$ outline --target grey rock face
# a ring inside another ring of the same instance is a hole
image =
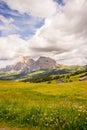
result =
[[[33,59],[29,59],[29,57],[23,57],[14,65],[10,65],[5,67],[7,68],[0,69],[5,72],[10,71],[23,71],[28,70],[26,71],[30,72],[43,69],[54,69],[58,66],[56,66],[56,61],[48,57],[40,57],[38,60],[34,61]]]

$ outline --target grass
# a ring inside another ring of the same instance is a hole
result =
[[[26,75],[20,79],[20,81],[28,78],[29,79],[33,77],[34,76],[38,76],[36,75],[42,74],[46,71],[43,70],[37,70],[39,71],[32,72]]]
[[[43,84],[45,83],[37,84],[33,84],[18,82],[0,81],[0,128],[6,128],[6,130],[15,129],[22,130],[52,130],[50,129],[57,130],[86,130],[87,128],[87,82],[78,82],[59,84]]]

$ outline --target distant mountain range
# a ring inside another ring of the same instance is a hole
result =
[[[65,65],[57,64],[55,60],[51,58],[47,57],[44,57],[42,56],[40,57],[36,60],[31,59],[28,57],[24,57],[18,58],[17,62],[16,63],[16,64],[6,66],[5,68],[1,68],[0,71],[0,80],[10,80],[25,81],[29,81],[36,82],[40,81],[41,82],[45,80],[49,80],[50,75],[51,76],[50,80],[53,79],[55,79],[59,77],[59,76],[62,77],[62,76],[65,77],[65,75],[73,75],[77,74],[79,78],[82,74],[83,75],[87,75],[87,65],[85,66],[78,66],[74,65],[70,66]],[[79,75],[78,74],[81,73],[81,75]],[[74,80],[75,78],[75,77],[73,78]],[[64,79],[63,79],[63,80],[67,81]]]
[[[20,71],[19,72],[25,71],[30,72],[40,70],[44,69],[42,70],[51,69],[56,69],[58,66],[55,60],[48,57],[41,57],[35,61],[36,60],[31,59],[28,57],[23,57],[19,58],[19,59],[15,65],[9,65],[4,68],[1,69],[1,71],[6,72],[13,72],[18,71],[16,72]]]

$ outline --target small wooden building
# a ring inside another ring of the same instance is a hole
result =
[[[87,81],[87,76],[85,76],[80,78],[79,77],[79,81]]]
[[[57,83],[64,83],[61,79],[57,79],[56,82]]]

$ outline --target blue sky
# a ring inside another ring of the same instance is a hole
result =
[[[12,18],[14,20],[10,23],[13,25],[18,28],[14,28],[14,30],[10,30],[9,31],[7,30],[3,30],[5,29],[0,30],[0,37],[5,36],[7,36],[11,34],[16,34],[20,35],[21,38],[26,39],[30,37],[35,34],[36,30],[41,27],[44,23],[44,19],[33,17],[33,16],[26,13],[21,14],[19,11],[11,9],[7,4],[6,2],[2,1],[0,1],[0,15],[7,19],[8,20]],[[1,18],[0,21],[0,25],[2,26],[6,25],[5,24],[2,20]]]
[[[64,1],[62,0],[55,0],[58,4],[63,5],[64,3]]]
[[[58,63],[72,65],[72,64],[81,65],[87,64],[87,20],[86,16],[87,8],[87,1],[85,0],[72,0],[74,1],[68,0],[0,0],[0,66],[4,66],[16,60],[16,58],[20,57],[21,56],[28,56],[31,58],[37,58],[41,56],[49,56],[57,61]]]
[[[11,8],[7,3],[2,0],[0,2],[0,15],[4,16],[5,18],[9,20],[11,18],[14,20],[12,21],[14,22],[10,23],[14,25],[18,28],[20,29],[14,29],[12,32],[12,30],[7,32],[7,31],[2,29],[1,31],[0,29],[0,37],[5,36],[12,34],[16,34],[20,35],[21,38],[28,39],[26,38],[30,37],[35,34],[36,30],[42,26],[43,24],[44,26],[44,18],[38,18],[26,13],[26,12],[22,14],[17,10],[15,9],[11,9]],[[59,4],[61,5],[63,4],[63,0],[53,0],[55,1]],[[4,25],[3,21],[0,19],[0,25]]]

